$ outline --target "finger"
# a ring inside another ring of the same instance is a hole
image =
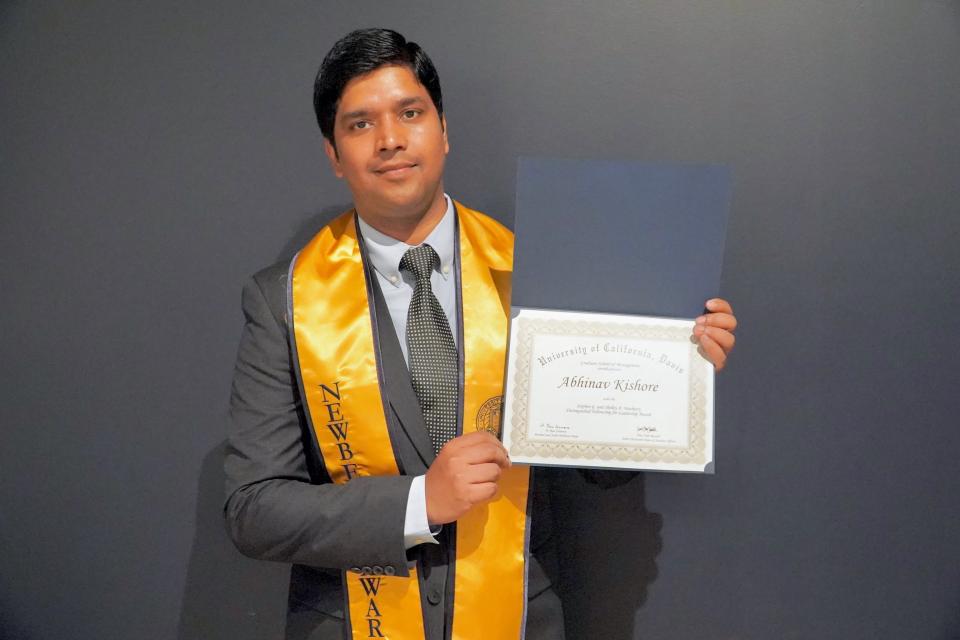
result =
[[[510,466],[509,458],[505,449],[499,442],[495,443],[481,442],[481,443],[465,448],[457,452],[458,456],[469,464],[494,463],[504,468]]]
[[[727,313],[732,315],[733,313],[731,305],[725,299],[719,298],[713,298],[706,301],[705,308],[710,312],[714,312]]]
[[[461,476],[466,482],[473,484],[493,482],[496,483],[499,479],[503,470],[497,463],[481,463],[468,466]]]
[[[498,489],[498,484],[491,482],[486,483],[470,484],[467,495],[470,502],[474,504],[488,501],[496,496]]]
[[[726,355],[721,347],[710,337],[710,336],[704,335],[699,338],[701,354],[712,363],[717,371],[721,370],[725,365],[726,359]]]
[[[494,434],[485,429],[483,430],[474,431],[459,437],[466,442],[485,442],[483,441],[499,443],[499,439]]]
[[[444,444],[440,451],[447,450],[448,454],[486,442],[499,444],[499,440],[494,435],[489,432],[485,431],[475,431],[464,434],[451,439]]]
[[[453,445],[456,447],[471,445],[481,442],[495,440],[497,439],[489,432],[484,430],[485,431],[472,431],[453,438],[446,443],[446,445]]]
[[[695,323],[699,325],[704,325],[718,327],[730,331],[736,330],[737,324],[737,318],[731,314],[719,312],[715,313],[709,313],[696,318]]]
[[[735,343],[735,336],[729,331],[723,329],[707,326],[699,325],[694,328],[694,335],[699,339],[706,335],[719,345],[723,350],[725,354],[729,354]]]

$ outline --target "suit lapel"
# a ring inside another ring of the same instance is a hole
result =
[[[367,274],[372,286],[374,297],[377,329],[386,395],[388,401],[395,413],[401,426],[427,468],[433,462],[435,455],[417,398],[412,386],[409,373],[390,314],[373,269],[368,267]]]

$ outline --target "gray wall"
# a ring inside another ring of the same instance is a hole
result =
[[[515,157],[528,154],[730,164],[736,183],[722,293],[733,301],[742,325],[734,361],[718,380],[717,476],[653,474],[603,494],[570,476],[557,499],[568,545],[565,569],[571,636],[622,638],[960,638],[960,505],[958,412],[960,184],[960,5],[955,1],[830,1],[564,2],[497,2],[207,3],[5,2],[0,7],[0,632],[3,638],[270,638],[281,632],[286,568],[243,559],[229,546],[220,523],[221,455],[231,368],[241,324],[238,290],[245,276],[289,253],[350,196],[328,173],[311,110],[311,82],[322,55],[337,37],[358,26],[390,25],[422,43],[436,61],[443,81],[452,148],[446,187],[463,202],[512,222]]]

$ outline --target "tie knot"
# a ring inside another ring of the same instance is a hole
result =
[[[401,271],[406,271],[413,274],[417,283],[425,282],[429,283],[431,273],[439,264],[439,257],[435,250],[428,244],[423,244],[406,251],[399,264]]]

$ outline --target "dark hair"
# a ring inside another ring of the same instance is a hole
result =
[[[376,28],[354,30],[335,43],[323,60],[317,75],[314,88],[314,107],[318,123],[323,135],[335,148],[334,125],[337,108],[344,89],[350,80],[386,65],[401,65],[410,69],[429,94],[440,116],[443,114],[441,89],[438,74],[429,56],[415,42],[409,42],[400,34],[393,30]]]

